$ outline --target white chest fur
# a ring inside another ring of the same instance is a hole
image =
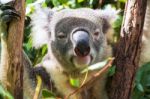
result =
[[[62,94],[62,95],[66,97],[70,94],[75,90],[74,88],[70,86],[69,81],[69,80],[68,76],[64,74],[62,68],[58,65],[60,64],[55,64],[58,63],[50,60],[45,61],[43,62],[43,66],[49,74],[50,74],[51,78],[55,84],[54,84],[58,92]],[[70,99],[80,99],[79,97],[81,96],[79,95],[74,95],[70,97]]]

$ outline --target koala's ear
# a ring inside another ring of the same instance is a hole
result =
[[[113,22],[117,19],[118,14],[120,11],[121,10],[117,10],[110,8],[109,9],[101,10],[95,10],[97,14],[102,20],[102,28],[103,32],[106,36],[108,42],[112,42],[113,41],[113,37],[114,31],[112,27]]]
[[[45,44],[47,44],[50,39],[50,34],[51,36],[50,31],[50,22],[52,18],[54,12],[50,9],[48,8],[44,8],[44,9],[39,6],[37,6],[34,14],[31,16],[31,21],[32,19],[31,23],[32,27],[31,31],[31,35],[33,42],[33,46],[36,48],[38,48]]]
[[[96,12],[103,21],[102,20],[103,24],[103,30],[105,34],[106,32],[110,27],[111,29],[112,24],[116,19],[118,15],[118,13],[121,11],[110,8],[107,8],[109,9],[100,10],[96,10]]]

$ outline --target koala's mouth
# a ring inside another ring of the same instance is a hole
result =
[[[72,60],[72,62],[76,68],[84,68],[88,66],[92,61],[92,59],[93,59],[91,55],[88,55],[83,57],[79,56],[73,56],[71,60]]]

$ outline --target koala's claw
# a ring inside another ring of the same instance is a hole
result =
[[[8,5],[4,5],[6,6],[1,6],[0,9],[3,11],[1,15],[0,16],[1,20],[6,23],[12,21],[14,19],[19,20],[21,18],[17,11],[12,7]]]
[[[16,10],[10,5],[5,5],[1,4],[0,7],[1,10],[3,11],[8,9],[12,9]]]

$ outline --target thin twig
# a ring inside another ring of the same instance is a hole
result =
[[[42,84],[42,80],[40,76],[37,75],[36,78],[37,76],[37,85],[35,91],[35,93],[33,99],[38,99],[40,92]]]
[[[111,58],[103,68],[91,77],[91,79],[85,83],[79,88],[74,91],[68,95],[65,99],[69,99],[69,97],[77,93],[81,92],[85,89],[90,88],[88,87],[92,85],[99,79],[97,78],[101,77],[101,75],[107,71],[112,65],[113,62],[115,58]]]

